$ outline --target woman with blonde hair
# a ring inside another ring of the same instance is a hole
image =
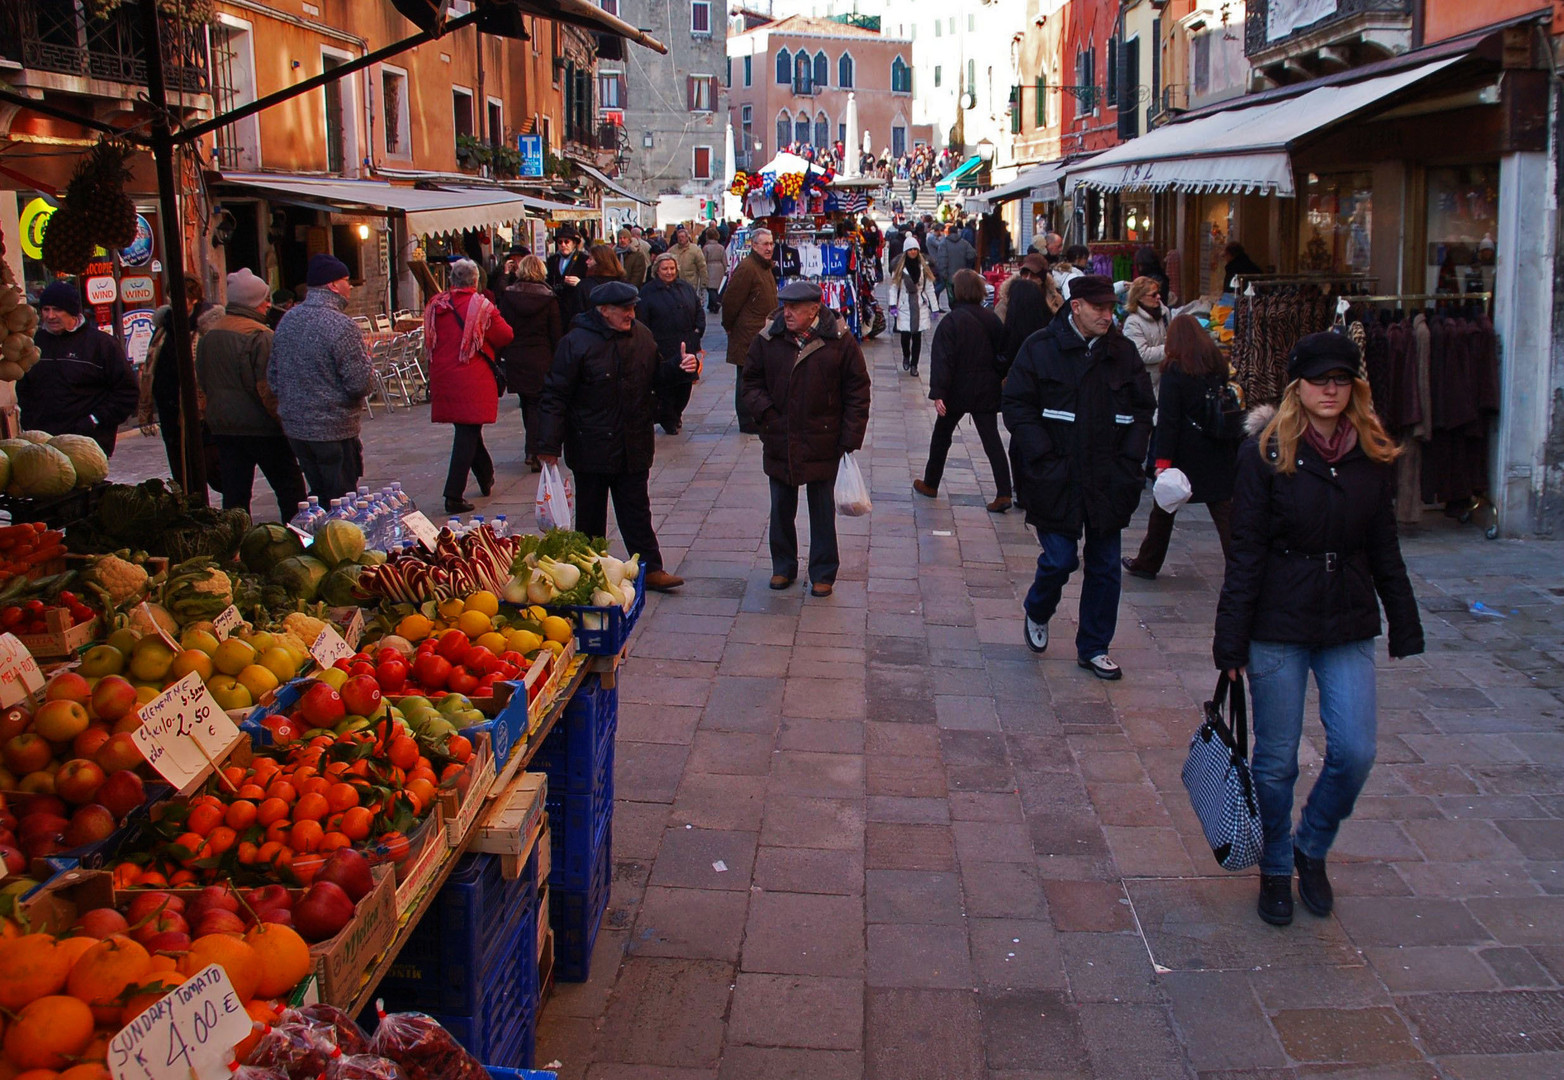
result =
[[[1392,503],[1396,480],[1393,464],[1401,452],[1376,418],[1357,346],[1344,336],[1327,332],[1306,336],[1295,345],[1288,362],[1289,383],[1276,410],[1256,410],[1248,420],[1252,436],[1240,449],[1232,512],[1231,550],[1217,614],[1212,656],[1225,681],[1249,676],[1253,702],[1253,776],[1264,833],[1258,913],[1268,924],[1287,925],[1293,917],[1292,873],[1298,871],[1300,900],[1316,916],[1328,915],[1334,903],[1324,863],[1342,820],[1349,816],[1375,762],[1375,639],[1381,632],[1380,605],[1389,624],[1389,656],[1401,659],[1424,651],[1418,608],[1400,552]],[[1294,830],[1292,812],[1309,672],[1313,671],[1326,739],[1325,762]]]
[[[923,333],[933,327],[934,315],[939,309],[933,269],[922,256],[921,246],[915,236],[908,236],[901,253],[892,263],[888,296],[888,308],[894,327],[900,335],[902,351],[902,371],[917,377]]]
[[[536,456],[540,421],[538,412],[545,378],[557,347],[565,331],[558,301],[553,291],[547,284],[547,267],[542,258],[529,254],[519,259],[515,281],[496,296],[496,304],[503,318],[513,328],[515,335],[510,344],[504,347],[501,353],[508,389],[518,395],[523,420],[525,464],[535,472],[542,470]]]
[[[1161,285],[1152,277],[1142,276],[1134,279],[1129,286],[1123,329],[1124,335],[1135,345],[1152,377],[1154,389],[1159,386],[1161,369],[1164,361],[1169,318],[1168,308],[1161,301]]]

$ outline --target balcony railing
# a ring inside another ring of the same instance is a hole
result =
[[[75,0],[31,0],[7,5],[15,34],[7,39],[19,43],[20,59],[25,69],[144,87],[147,80],[144,41],[136,11],[123,8],[102,19],[82,14]],[[163,45],[169,89],[189,93],[209,92],[208,58],[205,31],[185,30],[165,22]]]
[[[1171,84],[1163,87],[1160,98],[1153,99],[1148,108],[1147,128],[1154,128],[1166,122],[1178,113],[1185,111],[1189,108],[1189,99],[1188,86],[1184,84]]]
[[[1299,27],[1274,40],[1268,40],[1271,0],[1248,0],[1245,19],[1245,54],[1251,57],[1274,48],[1295,37],[1327,28],[1332,24],[1370,13],[1396,14],[1411,17],[1413,9],[1413,0],[1338,0],[1335,13],[1304,27]]]

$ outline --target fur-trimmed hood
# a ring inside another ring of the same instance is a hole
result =
[[[1245,418],[1245,432],[1247,436],[1256,437],[1264,430],[1276,413],[1276,407],[1272,405],[1260,405],[1248,411]]]

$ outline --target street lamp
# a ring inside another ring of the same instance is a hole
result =
[[[993,162],[995,151],[995,145],[986,137],[978,142],[976,146],[977,154],[981,161],[988,163]]]

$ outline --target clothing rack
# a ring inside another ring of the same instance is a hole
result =
[[[1449,302],[1462,303],[1483,302],[1486,311],[1491,312],[1494,292],[1442,293],[1394,294],[1359,296],[1350,296],[1350,302],[1357,303],[1400,304],[1407,302]]]

